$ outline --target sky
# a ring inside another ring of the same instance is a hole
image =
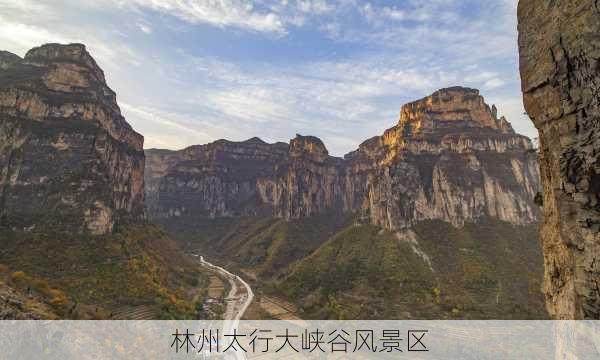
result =
[[[346,0],[54,0],[50,1],[0,0],[0,48],[22,56],[31,48],[46,43],[83,43],[105,72],[108,84],[115,91],[123,114],[134,129],[145,136],[145,148],[180,149],[193,144],[202,144],[223,138],[238,141],[257,136],[268,142],[289,141],[296,133],[320,137],[333,155],[340,156],[355,149],[362,141],[380,134],[397,123],[401,106],[430,94],[440,88],[460,85],[479,89],[489,104],[496,104],[500,115],[505,115],[517,132],[536,138],[538,133],[524,114],[520,89],[516,21],[517,0],[382,0],[378,1]]]

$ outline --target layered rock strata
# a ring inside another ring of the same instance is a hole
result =
[[[268,144],[256,138],[241,142],[220,140],[210,144],[190,147],[181,151],[147,150],[146,189],[152,216],[159,218],[178,216],[203,216],[212,217],[263,214],[291,219],[306,217],[335,211],[356,213],[369,222],[394,230],[406,228],[421,220],[440,219],[461,227],[465,222],[490,217],[516,224],[527,224],[537,221],[538,211],[533,201],[539,186],[537,157],[529,139],[515,133],[504,117],[498,118],[496,108],[488,106],[477,90],[458,87],[441,90],[423,99],[403,106],[398,124],[381,135],[365,141],[358,149],[342,158],[330,156],[321,140],[314,137],[299,135],[288,143]]]
[[[114,92],[107,86],[103,72],[82,44],[59,45],[48,44],[29,51],[23,59],[13,54],[5,52],[0,53],[0,222],[2,226],[23,230],[45,227],[96,234],[111,233],[117,224],[141,220],[145,217],[144,202],[144,166],[143,137],[134,131],[121,115]]]

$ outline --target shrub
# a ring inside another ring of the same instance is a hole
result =
[[[61,291],[56,289],[51,289],[50,292],[52,298],[50,302],[51,305],[59,307],[64,306],[68,304],[68,299],[65,294]]]
[[[434,299],[435,297],[435,302],[439,304],[441,300],[441,291],[438,287],[434,287],[433,289]]]
[[[34,289],[41,293],[45,295],[50,295],[51,291],[50,287],[47,281],[43,279],[33,279],[31,282]]]
[[[26,276],[25,272],[21,271],[16,271],[11,274],[11,279],[15,282],[20,282],[25,281],[27,276]]]

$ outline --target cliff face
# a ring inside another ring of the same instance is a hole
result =
[[[545,291],[548,310],[553,317],[563,319],[600,318],[600,157],[600,51],[600,10],[598,1],[584,0],[549,2],[538,0],[520,0],[519,5],[519,35],[520,67],[525,107],[540,134],[541,156],[540,162],[542,183],[544,190],[544,220],[541,233],[545,262]]]
[[[147,150],[146,189],[151,215],[157,217],[186,216],[230,216],[259,213],[289,219],[294,219],[338,211],[359,213],[366,221],[394,230],[406,228],[421,220],[440,219],[461,227],[466,221],[476,221],[483,217],[490,217],[516,224],[526,224],[536,221],[538,215],[533,199],[539,186],[536,157],[527,138],[516,134],[504,118],[498,119],[496,108],[487,106],[477,90],[462,88],[443,89],[426,98],[404,106],[398,124],[384,133],[361,144],[359,148],[342,159],[329,156],[324,144],[315,137],[298,136],[289,143],[267,144],[256,138],[237,143],[221,140],[207,145],[195,146],[179,151]]]
[[[339,199],[338,166],[341,160],[329,156],[322,142],[318,138],[298,136],[289,143],[268,144],[257,138],[241,142],[220,140],[210,144],[192,147],[176,152],[161,150],[147,150],[148,163],[146,173],[148,206],[152,215],[162,217],[189,215],[215,217],[244,215],[261,213],[289,219],[313,215],[332,209],[334,200]]]
[[[516,134],[504,118],[498,119],[495,108],[487,106],[477,90],[462,88],[442,89],[428,97],[406,105],[402,108],[399,123],[379,137],[371,139],[360,145],[357,151],[346,156],[347,197],[347,208],[353,209],[359,208],[370,217],[372,223],[391,229],[408,227],[416,221],[435,219],[446,221],[460,227],[467,221],[475,221],[482,217],[490,217],[516,224],[527,224],[537,220],[537,210],[532,201],[539,184],[536,158],[531,149],[531,144],[528,138]]]
[[[49,226],[63,230],[88,232],[92,234],[103,234],[111,232],[116,224],[144,219],[144,166],[143,137],[133,130],[120,113],[115,94],[107,85],[102,71],[82,44],[65,45],[49,44],[30,50],[23,59],[6,52],[0,53],[0,219],[1,225],[20,230]]]

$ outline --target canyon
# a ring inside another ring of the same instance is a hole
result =
[[[184,255],[179,246],[205,256],[251,280],[257,297],[280,298],[298,308],[298,317],[313,318],[545,318],[537,279],[541,279],[541,255],[535,234],[541,215],[535,199],[540,189],[537,153],[528,137],[517,134],[495,106],[489,106],[477,89],[449,87],[401,107],[398,123],[379,136],[372,137],[343,157],[332,156],[318,137],[298,135],[289,142],[267,143],[256,137],[240,142],[221,140],[180,150],[143,149],[143,137],[134,131],[121,114],[114,93],[105,82],[104,74],[82,44],[49,44],[30,50],[23,59],[7,52],[0,53],[0,142],[1,188],[0,217],[5,245],[0,258],[15,273],[5,276],[18,295],[25,283],[48,284],[64,290],[63,305],[48,308],[60,317],[110,317],[128,313],[161,314],[156,317],[191,316],[206,280],[198,266]],[[72,286],[73,270],[97,283]],[[40,288],[40,308],[49,301]],[[89,313],[91,304],[97,304],[102,311]],[[82,290],[89,287],[102,289],[102,293]],[[254,307],[249,312],[269,317]],[[367,306],[355,307],[357,297]],[[68,309],[78,302],[82,310]],[[167,234],[147,221],[158,223]],[[78,264],[65,269],[63,262]],[[127,288],[113,288],[127,282]],[[27,249],[28,256],[18,255]]]
[[[251,278],[259,296],[282,296],[298,307],[299,315],[310,318],[521,318],[600,319],[600,152],[600,79],[600,12],[597,0],[554,1],[520,0],[518,7],[519,54],[524,107],[540,134],[540,149],[535,149],[527,137],[517,134],[495,106],[489,106],[478,90],[462,87],[445,88],[403,106],[395,125],[342,157],[331,156],[319,137],[298,135],[288,142],[267,143],[256,136],[245,141],[220,140],[179,150],[143,149],[144,139],[123,117],[114,91],[107,84],[105,74],[83,44],[48,44],[29,50],[24,57],[0,50],[0,265],[0,316],[12,318],[110,318],[127,302],[167,316],[189,316],[195,309],[178,288],[203,287],[203,275],[180,266],[194,267],[179,246],[202,252],[216,262]],[[546,310],[538,295],[542,264]],[[537,227],[541,224],[541,250],[537,244]],[[148,221],[159,223],[168,235]]]
[[[540,287],[542,261],[536,234],[541,212],[535,200],[540,191],[538,154],[527,137],[517,134],[495,106],[489,106],[476,88],[452,87],[439,90],[427,97],[402,106],[397,124],[383,133],[365,141],[355,150],[342,157],[331,156],[323,142],[317,137],[298,135],[289,142],[267,143],[256,137],[243,141],[220,140],[179,150],[146,149],[145,185],[149,217],[186,246],[252,280],[258,298],[282,298],[298,307],[297,317],[314,318],[545,318]],[[356,307],[356,299],[360,299],[364,306]]]

